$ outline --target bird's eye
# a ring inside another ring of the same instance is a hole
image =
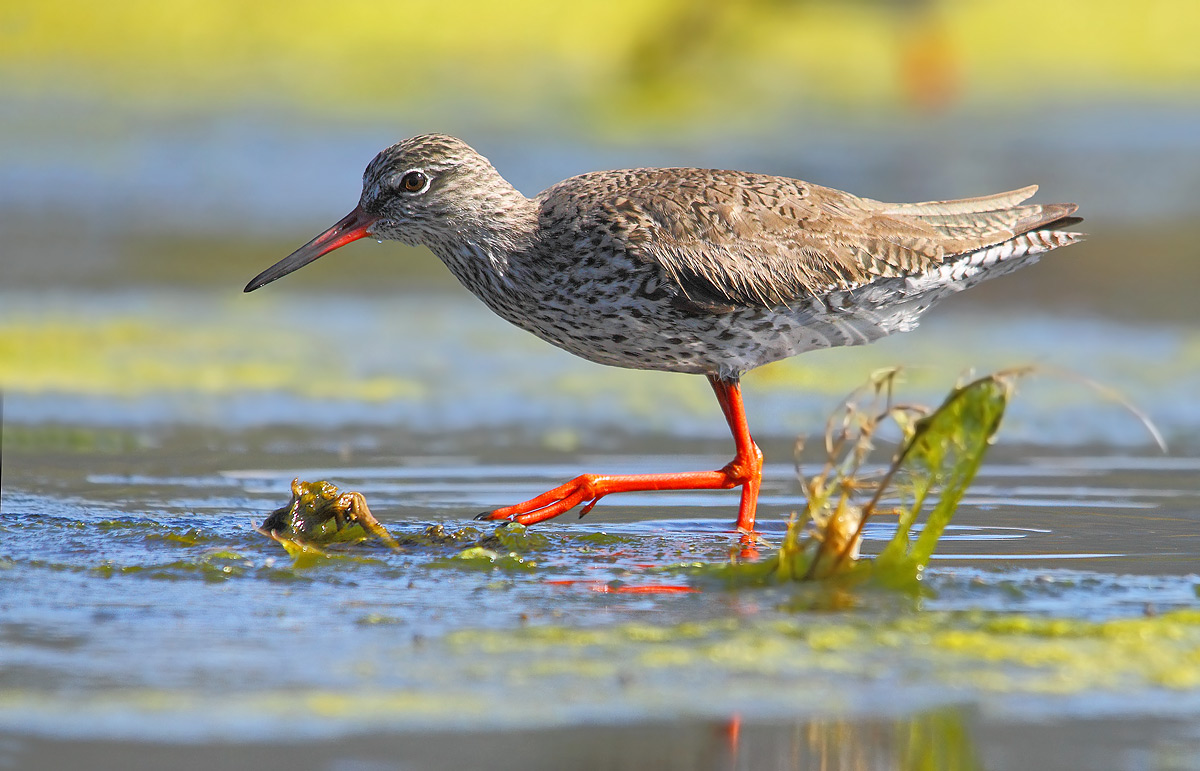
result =
[[[401,179],[401,188],[408,192],[419,192],[427,186],[429,180],[426,174],[418,170],[406,172]]]

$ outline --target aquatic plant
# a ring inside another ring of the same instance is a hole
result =
[[[886,369],[873,374],[868,383],[848,396],[828,420],[825,436],[826,461],[812,476],[799,475],[806,502],[804,508],[792,515],[780,549],[763,559],[749,562],[734,558],[727,564],[704,570],[736,585],[825,580],[841,585],[866,582],[898,589],[915,590],[941,536],[970,485],[1001,422],[1016,381],[1031,370],[1024,368],[995,373],[955,387],[937,409],[893,402],[893,392],[900,369]],[[880,554],[871,560],[859,560],[859,547],[866,522],[886,512],[898,517],[896,532]],[[886,425],[896,426],[902,435],[885,470],[880,475],[864,469]],[[884,508],[884,500],[895,500],[895,505]],[[916,526],[924,513],[923,526]]]
[[[1027,366],[1005,370],[956,385],[938,408],[893,403],[893,391],[902,370],[893,367],[873,373],[867,384],[852,392],[828,419],[825,436],[826,460],[819,471],[808,477],[797,471],[806,500],[805,507],[792,515],[781,547],[765,559],[749,562],[734,558],[727,564],[703,569],[735,585],[821,581],[841,586],[864,583],[914,593],[940,539],[975,476],[1000,425],[1017,380],[1038,370],[1072,378],[1125,408],[1143,424],[1161,450],[1167,450],[1161,434],[1146,416],[1112,389],[1072,373]],[[859,547],[867,520],[885,513],[898,517],[896,531],[881,552],[871,560],[859,560]],[[879,442],[880,434],[889,424],[899,429],[901,437],[885,470],[880,475],[863,469]],[[803,448],[803,441],[797,441],[797,456]]]

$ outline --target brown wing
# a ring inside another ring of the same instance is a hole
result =
[[[608,191],[594,214],[601,224],[620,236],[634,258],[660,266],[666,278],[678,286],[682,300],[717,312],[743,306],[773,306],[838,289],[853,289],[879,278],[919,273],[954,256],[972,252],[1063,219],[1076,209],[1070,204],[1018,206],[1036,187],[976,199],[912,204],[887,204],[791,179],[737,172],[691,169],[641,169],[584,176]]]

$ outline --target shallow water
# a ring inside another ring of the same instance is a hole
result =
[[[932,746],[963,767],[1027,767],[1032,756],[1054,766],[1054,741],[1091,742],[1112,767],[1137,767],[1147,752],[1165,767],[1194,767],[1200,711],[1200,470],[1195,329],[1041,316],[936,314],[918,332],[863,349],[820,352],[749,376],[746,405],[768,460],[759,517],[768,540],[777,540],[800,499],[792,453],[796,434],[812,434],[839,399],[872,369],[902,360],[918,365],[910,374],[912,400],[935,401],[965,366],[992,367],[1041,360],[1116,386],[1154,418],[1173,448],[1162,455],[1137,419],[1070,378],[1038,377],[1021,387],[996,445],[924,577],[922,596],[828,596],[798,587],[732,591],[677,566],[730,558],[736,494],[683,492],[613,495],[581,521],[571,515],[520,534],[470,519],[477,512],[533,495],[581,471],[639,472],[719,467],[730,453],[722,422],[701,379],[595,368],[500,326],[473,304],[451,295],[404,302],[272,297],[259,307],[185,293],[168,299],[4,298],[0,331],[11,342],[54,330],[63,350],[27,366],[31,385],[5,394],[3,507],[0,542],[0,760],[49,766],[103,748],[106,760],[187,745],[197,768],[245,752],[285,765],[438,767],[501,754],[500,767],[547,767],[574,758],[584,767],[640,767],[659,756],[667,767],[802,767],[816,761],[894,766]],[[268,511],[285,503],[291,478],[326,479],[365,495],[377,517],[406,545],[398,554],[368,544],[308,568],[296,568],[281,547],[252,530]],[[515,555],[496,568],[453,559],[476,542]],[[880,549],[892,527],[880,518],[867,530],[865,552]],[[1060,726],[1052,737],[1041,726],[1050,715]]]

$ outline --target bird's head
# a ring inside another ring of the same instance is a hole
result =
[[[364,172],[362,192],[358,206],[340,221],[250,281],[244,291],[253,291],[298,269],[335,249],[365,237],[429,246],[452,242],[477,229],[478,223],[516,197],[523,199],[498,173],[489,161],[461,140],[446,135],[428,134],[407,139],[380,152],[370,163]]]

